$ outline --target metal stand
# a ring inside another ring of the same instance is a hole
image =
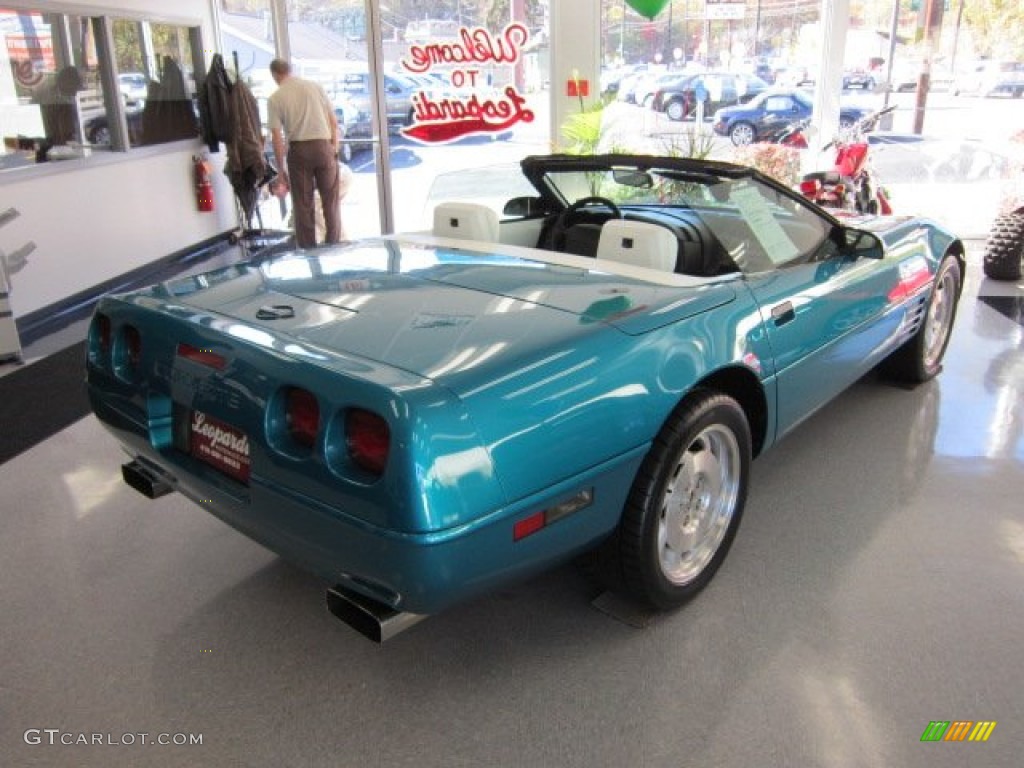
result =
[[[17,362],[22,362],[22,350],[16,324],[10,304],[10,295],[11,289],[10,276],[21,269],[27,262],[27,257],[36,247],[35,243],[30,241],[9,255],[0,249],[0,361],[13,359]],[[17,218],[20,214],[14,207],[0,213],[0,228]]]

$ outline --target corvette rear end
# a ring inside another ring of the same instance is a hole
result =
[[[87,379],[92,408],[132,458],[122,471],[127,483],[151,498],[176,490],[253,539],[328,580],[331,611],[378,641],[412,620],[591,546],[612,529],[653,428],[601,394],[618,386],[615,377],[591,381],[594,402],[567,415],[551,391],[579,387],[562,376],[546,385],[543,377],[554,370],[579,370],[607,345],[643,330],[643,317],[623,316],[620,329],[577,312],[473,288],[482,267],[441,267],[432,281],[370,269],[312,279],[305,271],[311,262],[299,257],[262,269],[245,265],[101,301],[90,328]],[[626,448],[593,441],[592,420],[596,411],[630,441]],[[544,423],[545,408],[561,421],[554,445]],[[473,326],[489,340],[485,346],[469,338]],[[550,452],[552,462],[529,462],[539,451]],[[597,277],[591,299],[608,291]],[[510,376],[509,359],[527,370]],[[423,250],[406,245],[407,257]]]

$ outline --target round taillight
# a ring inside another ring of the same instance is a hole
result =
[[[318,401],[311,392],[297,387],[287,389],[285,408],[285,416],[287,432],[291,440],[297,445],[311,449],[315,444],[319,429],[320,414]]]
[[[386,421],[378,414],[362,409],[354,408],[347,411],[345,424],[346,442],[349,457],[356,466],[374,475],[380,476],[386,467],[390,445],[390,430]]]

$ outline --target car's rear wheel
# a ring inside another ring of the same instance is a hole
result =
[[[630,595],[640,601],[662,609],[672,608],[692,598],[708,583],[725,558],[739,524],[746,498],[751,458],[751,436],[746,416],[735,399],[710,391],[698,391],[675,410],[654,441],[633,482],[616,539],[623,586]]]
[[[962,277],[960,263],[954,255],[947,254],[939,265],[931,295],[928,302],[927,313],[917,333],[886,360],[882,370],[900,380],[919,383],[929,380],[939,373],[943,357],[949,342],[955,318]]]
[[[683,121],[686,115],[686,109],[683,101],[679,99],[671,100],[666,106],[665,109],[666,114],[671,121]]]
[[[996,280],[1019,280],[1022,275],[1022,262],[1024,262],[1024,212],[1019,211],[1001,215],[995,220],[986,245],[983,265],[984,275]]]
[[[730,130],[730,138],[733,144],[737,146],[742,146],[751,144],[755,139],[756,133],[753,125],[747,122],[736,122]]]

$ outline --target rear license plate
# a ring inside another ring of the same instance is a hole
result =
[[[212,466],[228,476],[245,484],[249,483],[251,463],[249,438],[244,432],[226,423],[195,409],[190,415],[189,438],[189,453],[194,457]]]

